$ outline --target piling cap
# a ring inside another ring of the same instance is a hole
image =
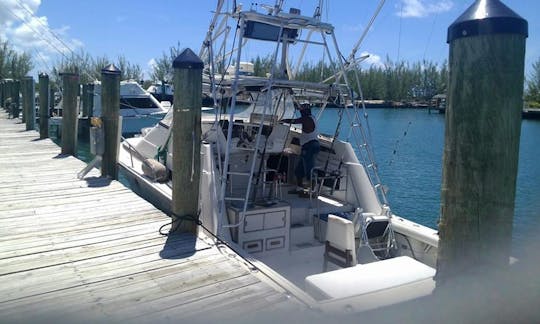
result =
[[[44,72],[40,72],[42,73],[39,73],[38,78],[48,78],[48,74]]]
[[[186,47],[176,58],[173,62],[173,68],[178,69],[203,69],[204,65],[201,59],[190,49]]]
[[[455,21],[448,27],[447,44],[456,39],[461,38],[481,35],[502,34],[518,34],[528,38],[528,22],[505,5],[499,0],[478,0],[472,5]]]
[[[114,64],[110,64],[101,69],[101,73],[104,74],[120,75],[121,74],[121,70],[119,70]]]

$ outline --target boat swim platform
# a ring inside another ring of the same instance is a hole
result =
[[[247,322],[277,313],[304,313],[309,308],[260,271],[255,269],[239,255],[224,245],[216,245],[202,234],[198,237],[187,233],[162,236],[158,229],[171,220],[168,216],[118,182],[99,177],[100,173],[95,169],[80,181],[76,174],[87,165],[73,156],[61,156],[59,147],[49,139],[40,140],[38,131],[25,131],[25,126],[17,119],[9,119],[2,110],[0,117],[0,316],[2,323],[19,322],[163,322],[188,320],[192,322],[224,321]]]

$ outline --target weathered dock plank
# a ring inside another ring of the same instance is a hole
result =
[[[83,181],[76,178],[77,172],[85,168],[85,163],[71,156],[60,155],[60,148],[49,139],[39,140],[39,133],[25,130],[25,125],[15,120],[9,120],[4,112],[0,112],[0,317],[2,322],[58,321],[119,322],[176,322],[185,320],[210,321],[252,318],[261,310],[276,309],[283,311],[306,310],[305,305],[287,293],[262,273],[251,269],[242,258],[226,247],[218,247],[205,236],[196,237],[191,234],[178,234],[167,237],[158,232],[163,225],[166,232],[170,218],[118,182],[100,178],[98,170],[92,170]]]

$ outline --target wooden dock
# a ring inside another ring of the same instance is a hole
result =
[[[290,295],[261,272],[255,270],[237,254],[227,247],[214,245],[209,239],[188,234],[165,236],[159,234],[159,228],[170,221],[167,216],[118,182],[100,178],[97,170],[92,171],[81,181],[75,175],[87,164],[71,156],[61,156],[59,147],[49,139],[40,140],[37,131],[27,131],[19,120],[7,119],[7,113],[0,113],[0,323],[15,322],[173,322],[249,321],[265,314],[302,311],[307,307]]]

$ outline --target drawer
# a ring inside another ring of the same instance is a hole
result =
[[[243,243],[243,249],[248,252],[251,253],[258,252],[262,252],[263,250],[263,244],[262,240],[253,240],[251,241],[247,241]]]
[[[285,244],[285,238],[284,236],[281,236],[277,237],[267,238],[265,241],[265,250],[270,250],[284,248]]]

